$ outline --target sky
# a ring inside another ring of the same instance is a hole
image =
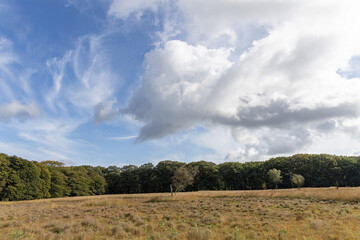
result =
[[[0,0],[0,152],[33,160],[59,160],[69,165],[120,166],[130,164],[139,165],[149,162],[156,164],[163,159],[186,162],[204,160],[218,163],[230,161],[260,161],[279,156],[286,156],[298,153],[324,153],[342,155],[360,155],[360,13],[360,2],[355,0],[342,1],[336,0],[125,0]]]

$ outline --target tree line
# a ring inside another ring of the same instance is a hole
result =
[[[124,194],[162,192],[170,192],[170,187],[174,187],[176,191],[221,190],[249,190],[275,188],[290,188],[302,185],[306,187],[351,186],[360,186],[360,157],[338,156],[323,154],[299,154],[287,157],[280,157],[272,158],[266,161],[240,163],[236,162],[228,162],[217,164],[205,161],[192,162],[187,164],[182,162],[167,160],[159,162],[155,167],[152,163],[147,163],[140,166],[128,165],[122,167],[112,166],[107,167],[79,166],[64,166],[62,162],[52,161],[46,161],[40,162],[30,161],[14,156],[9,156],[5,154],[0,154],[0,200],[29,200],[33,199],[108,194]],[[185,185],[183,179],[188,179]]]

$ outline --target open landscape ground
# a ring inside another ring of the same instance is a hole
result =
[[[119,195],[109,195],[85,197],[79,197],[0,203],[0,239],[151,239],[289,239],[360,239],[360,188],[308,188],[304,189],[264,190],[258,191],[205,191],[186,193],[179,193],[173,199],[168,193],[154,194]]]

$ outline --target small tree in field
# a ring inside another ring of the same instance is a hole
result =
[[[193,184],[194,182],[194,178],[198,172],[198,168],[187,168],[183,166],[183,167],[178,168],[174,173],[173,177],[172,178],[172,184],[170,185],[171,195],[174,196],[174,193],[176,197],[176,192],[185,190],[186,187]]]
[[[292,183],[298,187],[300,190],[300,187],[304,185],[305,178],[302,175],[298,174],[294,174],[291,178]]]
[[[268,176],[270,180],[274,185],[275,183],[276,188],[278,188],[278,185],[277,184],[282,182],[282,180],[281,171],[274,168],[274,169],[269,170],[268,172]]]

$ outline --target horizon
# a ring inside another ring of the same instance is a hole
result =
[[[39,161],[35,159],[27,159],[20,156],[14,155],[10,156],[10,155],[7,156],[20,158],[28,161],[37,162],[41,163],[49,161],[52,162],[52,161],[59,162],[65,165],[63,166],[66,167],[76,167],[81,166],[102,167],[106,168],[116,166],[114,167],[122,168],[126,166],[132,165],[137,167],[141,167],[142,165],[153,164],[153,167],[155,167],[161,162],[169,161],[172,162],[178,162],[187,164],[194,163],[203,162],[212,163],[216,165],[216,166],[220,165],[224,163],[238,163],[242,164],[246,163],[263,162],[261,163],[266,162],[273,159],[282,158],[290,158],[297,155],[311,155],[315,156],[320,155],[326,155],[334,157],[356,158],[360,158],[360,156],[350,155],[336,155],[324,153],[315,154],[301,153],[297,153],[293,155],[275,156],[274,156],[268,159],[263,160],[251,161],[240,162],[236,161],[226,161],[218,162],[208,161],[204,159],[200,160],[195,160],[190,162],[186,161],[177,161],[169,159],[166,159],[160,160],[156,163],[155,164],[151,162],[146,162],[139,164],[131,164],[133,163],[122,165],[87,165],[89,164],[81,165],[75,165],[67,164],[63,162],[55,160],[49,160],[51,159]],[[6,154],[4,153],[0,153],[1,154]]]
[[[288,156],[301,153],[352,156],[360,156],[360,44],[359,15],[357,11],[360,3],[356,1],[261,1],[228,0],[223,2],[199,0],[95,0],[84,3],[80,0],[16,1],[0,2],[0,126],[0,152],[35,161],[55,160],[70,165],[112,166],[156,164],[164,159],[183,162],[206,161],[215,163],[232,162],[265,161],[273,157]]]

